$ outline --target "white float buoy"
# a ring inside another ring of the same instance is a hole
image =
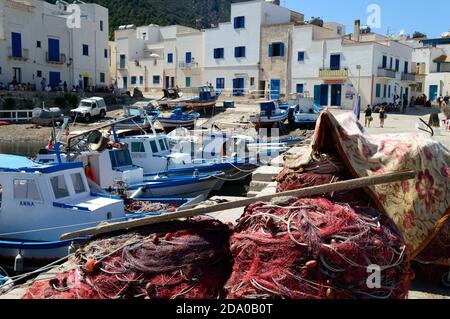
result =
[[[20,250],[19,252],[15,258],[14,265],[14,271],[18,273],[24,271],[24,260],[23,255],[22,257]]]

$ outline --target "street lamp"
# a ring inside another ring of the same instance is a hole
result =
[[[360,85],[361,69],[362,69],[361,65],[356,65],[356,67],[358,71],[358,87],[357,94],[359,98],[360,95]]]

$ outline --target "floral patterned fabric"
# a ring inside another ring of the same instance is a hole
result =
[[[436,240],[448,233],[450,225],[447,221],[450,215],[450,153],[443,145],[422,133],[415,133],[372,135],[368,135],[352,113],[344,114],[335,117],[326,109],[320,116],[314,136],[313,151],[322,151],[332,148],[336,148],[355,178],[360,177],[371,176],[406,170],[412,170],[417,172],[416,179],[371,187],[366,189],[378,207],[389,215],[402,231],[406,242],[414,257],[422,252],[426,255],[433,255],[434,259],[439,259],[441,264],[447,260],[450,264],[450,251],[444,249],[440,257],[436,256]],[[427,254],[427,246],[433,247],[433,254]]]

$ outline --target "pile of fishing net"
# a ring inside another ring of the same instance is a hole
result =
[[[356,210],[347,205],[333,203],[324,198],[302,199],[282,198],[269,203],[260,202],[249,206],[240,220],[230,240],[231,252],[234,258],[233,272],[226,285],[227,298],[276,298],[313,299],[326,298],[330,299],[377,298],[406,298],[411,278],[406,246],[395,224],[378,211],[372,209]]]
[[[342,159],[339,157],[330,153],[314,154],[312,160],[308,165],[302,167],[295,171],[288,168],[283,169],[276,179],[278,183],[277,188],[277,192],[281,192],[321,185],[352,179],[352,176]],[[362,189],[355,189],[353,190],[336,192],[327,195],[327,198],[340,202],[344,202],[354,206],[369,206],[370,198]]]
[[[151,202],[145,201],[137,201],[133,200],[125,203],[125,209],[126,213],[133,213],[137,214],[142,213],[156,213],[160,214],[162,212],[175,212],[179,205],[168,203]]]
[[[163,299],[195,299],[216,298],[222,295],[224,285],[229,276],[231,268],[231,256],[229,252],[229,241],[230,231],[228,226],[211,219],[178,221],[157,225],[131,233],[94,240],[78,251],[69,263],[69,269],[49,281],[35,282],[27,291],[23,299],[109,299],[130,298]]]

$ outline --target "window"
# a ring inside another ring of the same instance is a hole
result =
[[[104,49],[104,58],[108,58],[108,49]]]
[[[246,47],[244,46],[240,46],[242,47],[235,47],[235,57],[237,58],[241,58],[246,56]]]
[[[41,199],[35,180],[14,180],[14,199],[24,199],[40,201]]]
[[[100,83],[105,83],[105,73],[100,73]]]
[[[408,73],[409,69],[409,62],[407,61],[405,61],[404,68],[404,73]]]
[[[391,96],[391,85],[389,85],[388,88],[388,98],[392,97]]]
[[[254,86],[255,84],[255,78],[254,77],[250,77],[250,86]]]
[[[137,77],[135,76],[131,76],[131,83],[132,85],[136,85],[137,81]]]
[[[188,63],[189,65],[192,61],[192,53],[190,52],[186,52],[185,57],[187,65]]]
[[[143,142],[132,142],[131,145],[131,152],[134,153],[145,153],[145,148]]]
[[[126,55],[122,54],[120,56],[120,68],[122,68],[122,69],[126,67]]]
[[[305,52],[303,51],[299,51],[298,54],[298,61],[303,62],[305,59]]]
[[[12,52],[11,52],[13,57],[21,58],[22,56],[22,48],[21,33],[12,32],[11,34],[11,38]]]
[[[36,76],[39,78],[43,77],[42,76],[42,71],[41,70],[37,70]]]
[[[382,61],[382,68],[385,69],[387,68],[387,56],[383,56]]]
[[[238,16],[240,17],[235,17],[234,20],[234,28],[237,29],[245,28],[245,17],[243,16]]]
[[[396,59],[395,67],[395,71],[398,72],[399,72],[400,60],[398,59]]]
[[[132,166],[132,162],[130,154],[128,150],[112,150],[114,151],[109,151],[110,158],[113,170],[114,169],[126,166]]]
[[[393,67],[393,59],[391,56],[390,61],[390,68],[392,71]]]
[[[167,63],[173,63],[173,53],[168,53],[167,59]]]
[[[276,42],[269,45],[269,57],[283,57],[285,52],[285,47],[284,43],[280,42]]]
[[[377,98],[381,97],[381,84],[376,84],[376,96]]]
[[[341,57],[340,54],[332,54],[330,57],[330,69],[333,70],[340,70],[340,61]]]
[[[103,22],[104,21],[100,20],[100,31],[103,31]]]
[[[69,196],[69,192],[66,183],[64,175],[58,175],[60,176],[55,176],[50,179],[53,191],[54,194],[56,199],[64,198]]]
[[[214,59],[223,59],[224,57],[224,48],[215,48],[214,51]]]
[[[144,78],[145,77],[141,76],[140,75],[139,80],[140,85],[144,85]]]
[[[216,78],[216,89],[225,89],[225,79],[223,78]]]
[[[161,150],[164,151],[166,150],[166,147],[163,139],[160,139],[158,140]]]
[[[302,94],[303,92],[304,94],[304,84],[297,84],[296,87],[296,93]]]
[[[153,78],[153,84],[160,84],[160,76],[158,75],[154,75]]]
[[[41,48],[41,41],[37,41],[36,47],[39,48]]]
[[[189,88],[191,85],[191,77],[186,77],[185,82],[186,88]]]
[[[89,46],[85,44],[83,44],[82,51],[83,51],[83,55],[85,56],[89,56]]]
[[[150,140],[150,145],[153,153],[158,153],[158,148],[156,142],[154,140]]]
[[[77,174],[71,174],[71,178],[74,188],[76,194],[78,194],[86,192],[86,190],[84,182],[82,177],[80,173],[75,173]]]
[[[383,98],[386,98],[387,94],[387,85],[384,85],[383,88]]]

